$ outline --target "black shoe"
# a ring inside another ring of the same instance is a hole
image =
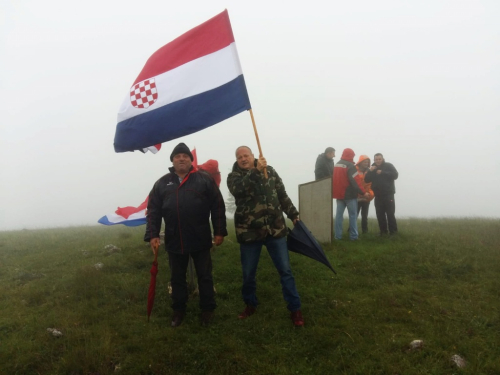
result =
[[[210,325],[214,315],[214,312],[212,311],[203,311],[201,315],[201,323],[203,326],[207,326]]]
[[[176,327],[180,326],[185,316],[185,311],[174,311],[171,322],[171,327]]]

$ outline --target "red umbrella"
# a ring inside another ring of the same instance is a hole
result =
[[[150,284],[148,292],[147,313],[148,319],[148,323],[154,303],[156,283],[156,276],[158,272],[158,265],[157,258],[158,250],[158,246],[159,245],[155,244],[156,245],[154,249],[154,260],[152,264],[152,266],[150,270],[151,275]]]

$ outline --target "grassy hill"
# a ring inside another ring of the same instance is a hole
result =
[[[238,246],[233,232],[213,254],[214,276],[218,307],[213,324],[207,328],[200,325],[197,295],[190,299],[187,318],[179,328],[173,329],[169,326],[171,314],[167,285],[169,274],[166,253],[160,254],[155,306],[149,324],[146,318],[146,306],[152,256],[150,249],[142,240],[144,227],[105,226],[0,232],[0,374],[334,374],[500,374],[500,220],[476,219],[399,219],[400,235],[394,238],[378,238],[375,233],[362,236],[360,242],[340,241],[322,246],[338,275],[333,274],[327,267],[301,255],[290,253],[292,266],[301,298],[306,325],[301,329],[293,328],[283,300],[278,276],[267,253],[263,252],[257,275],[259,306],[257,314],[241,322],[236,316],[244,307],[240,297],[241,275]],[[466,360],[466,367],[460,370],[451,359],[454,354]],[[411,350],[410,341],[423,339],[423,347]],[[63,336],[56,337],[48,328],[59,330]],[[376,222],[370,221],[370,229],[375,232]],[[104,248],[111,243],[120,249]]]

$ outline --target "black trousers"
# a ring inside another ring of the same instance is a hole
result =
[[[186,276],[189,259],[190,256],[193,260],[197,276],[200,301],[199,306],[202,311],[212,311],[216,308],[215,297],[212,274],[212,263],[210,250],[205,250],[186,254],[168,253],[169,257],[169,262],[171,273],[172,301],[171,307],[175,311],[181,311],[185,310],[188,299],[188,292]]]
[[[376,214],[381,234],[388,234],[386,233],[394,234],[398,232],[397,225],[395,214],[395,202],[394,195],[387,196],[375,196],[375,204]]]
[[[358,217],[361,210],[361,223],[362,233],[367,233],[368,231],[368,215],[370,203],[370,201],[358,201],[358,212],[357,210]]]

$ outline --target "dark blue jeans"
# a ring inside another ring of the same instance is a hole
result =
[[[284,299],[287,303],[287,308],[292,312],[300,309],[301,305],[300,298],[296,288],[295,281],[291,270],[287,245],[286,241],[286,237],[276,238],[269,236],[265,240],[248,243],[240,244],[240,249],[243,278],[242,296],[245,303],[255,307],[259,304],[256,295],[256,272],[260,257],[262,246],[265,245],[270,256],[280,276],[282,291]]]

